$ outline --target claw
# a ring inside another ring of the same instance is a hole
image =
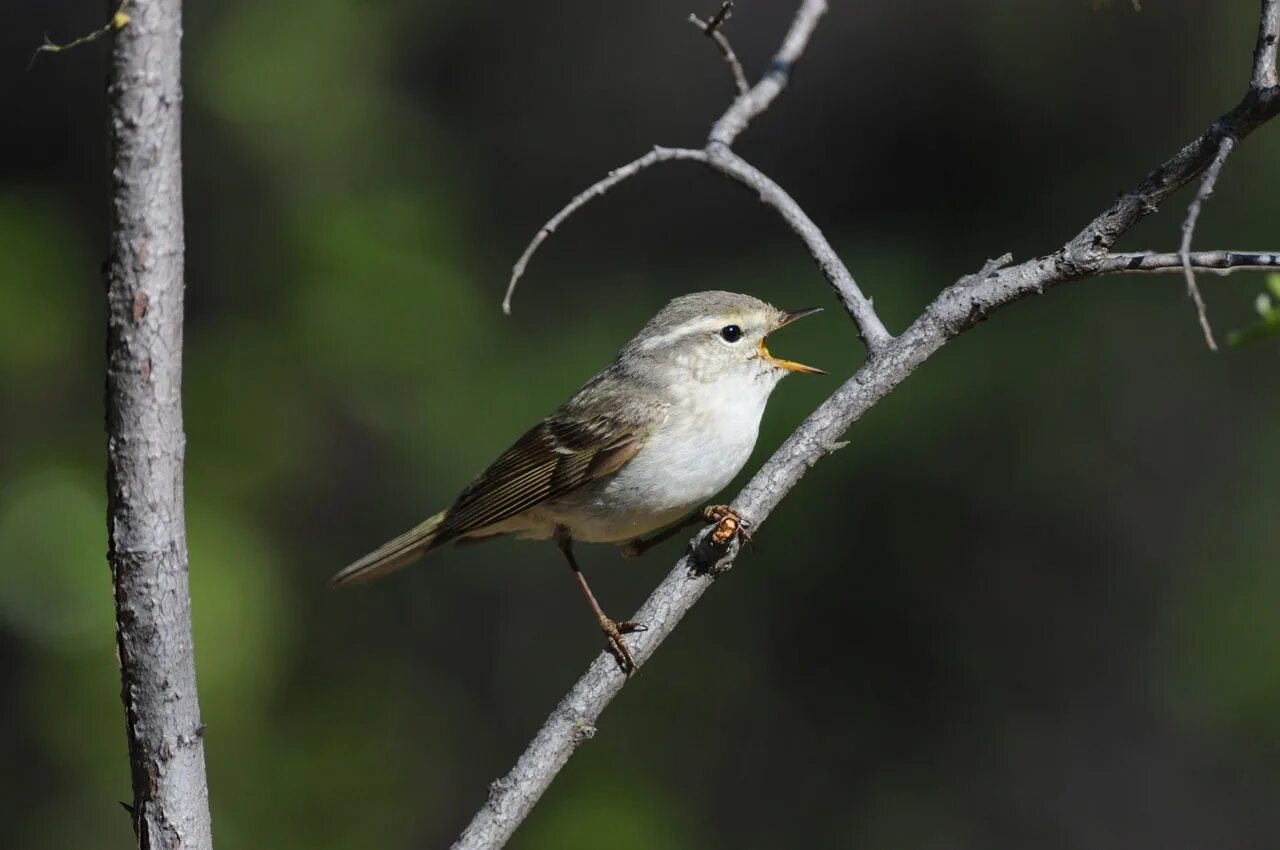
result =
[[[749,524],[735,511],[731,507],[724,505],[713,505],[704,509],[703,516],[708,523],[715,523],[716,527],[711,534],[711,542],[718,546],[727,545],[736,535],[746,542],[752,541],[752,533],[749,529]]]
[[[610,649],[617,659],[624,673],[628,676],[637,669],[634,659],[622,636],[628,634],[647,631],[648,625],[632,621],[617,623],[606,617],[601,617],[600,626],[609,643]]]

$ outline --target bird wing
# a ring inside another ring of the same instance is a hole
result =
[[[624,421],[614,417],[600,416],[584,419],[557,413],[527,432],[469,485],[446,514],[435,541],[441,543],[508,519],[539,504],[560,498],[588,483],[617,471],[636,454],[656,428],[657,421]]]

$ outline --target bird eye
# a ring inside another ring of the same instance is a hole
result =
[[[742,336],[742,331],[739,326],[730,324],[721,329],[720,335],[726,342],[733,343],[738,341]]]

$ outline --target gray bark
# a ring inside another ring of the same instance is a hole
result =
[[[826,7],[824,0],[803,0],[770,70],[754,88],[739,97],[714,126],[704,149],[658,148],[582,192],[537,235],[515,267],[507,298],[535,249],[567,216],[614,185],[659,162],[696,161],[755,191],[763,203],[772,206],[806,246],[849,312],[870,354],[864,365],[800,425],[731,503],[755,533],[782,499],[821,458],[840,447],[842,436],[860,417],[956,335],[972,328],[998,308],[1063,283],[1116,273],[1184,270],[1185,265],[1223,273],[1237,268],[1268,269],[1276,265],[1278,252],[1111,253],[1116,240],[1184,185],[1206,172],[1227,137],[1239,142],[1280,111],[1280,91],[1276,71],[1277,31],[1280,27],[1280,0],[1263,0],[1251,82],[1242,101],[1128,192],[1122,194],[1064,246],[1049,254],[1010,266],[1007,256],[945,288],[900,336],[891,336],[818,227],[777,183],[730,151],[731,142],[781,93],[792,64],[799,58]],[[454,845],[452,850],[491,850],[502,847],[529,813],[578,746],[595,735],[598,716],[629,681],[610,654],[602,652],[563,698],[507,775],[491,784],[488,797]],[[713,548],[706,528],[691,541],[690,549],[631,619],[646,623],[649,631],[627,636],[637,668],[642,667],[719,574],[733,564],[739,545],[734,539],[726,550]]]
[[[106,404],[109,560],[114,582],[119,657],[132,778],[134,828],[140,848],[212,848],[201,721],[196,688],[183,501],[184,436],[181,407],[184,250],[180,134],[182,92],[180,77],[181,0],[134,0],[128,4],[129,23],[115,34],[109,90],[112,164],[112,233],[107,275],[107,353]]]

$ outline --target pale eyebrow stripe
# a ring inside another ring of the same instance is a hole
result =
[[[644,340],[638,347],[642,350],[648,350],[666,345],[699,331],[711,332],[719,326],[719,320],[713,317],[698,317],[681,324],[661,335]]]

